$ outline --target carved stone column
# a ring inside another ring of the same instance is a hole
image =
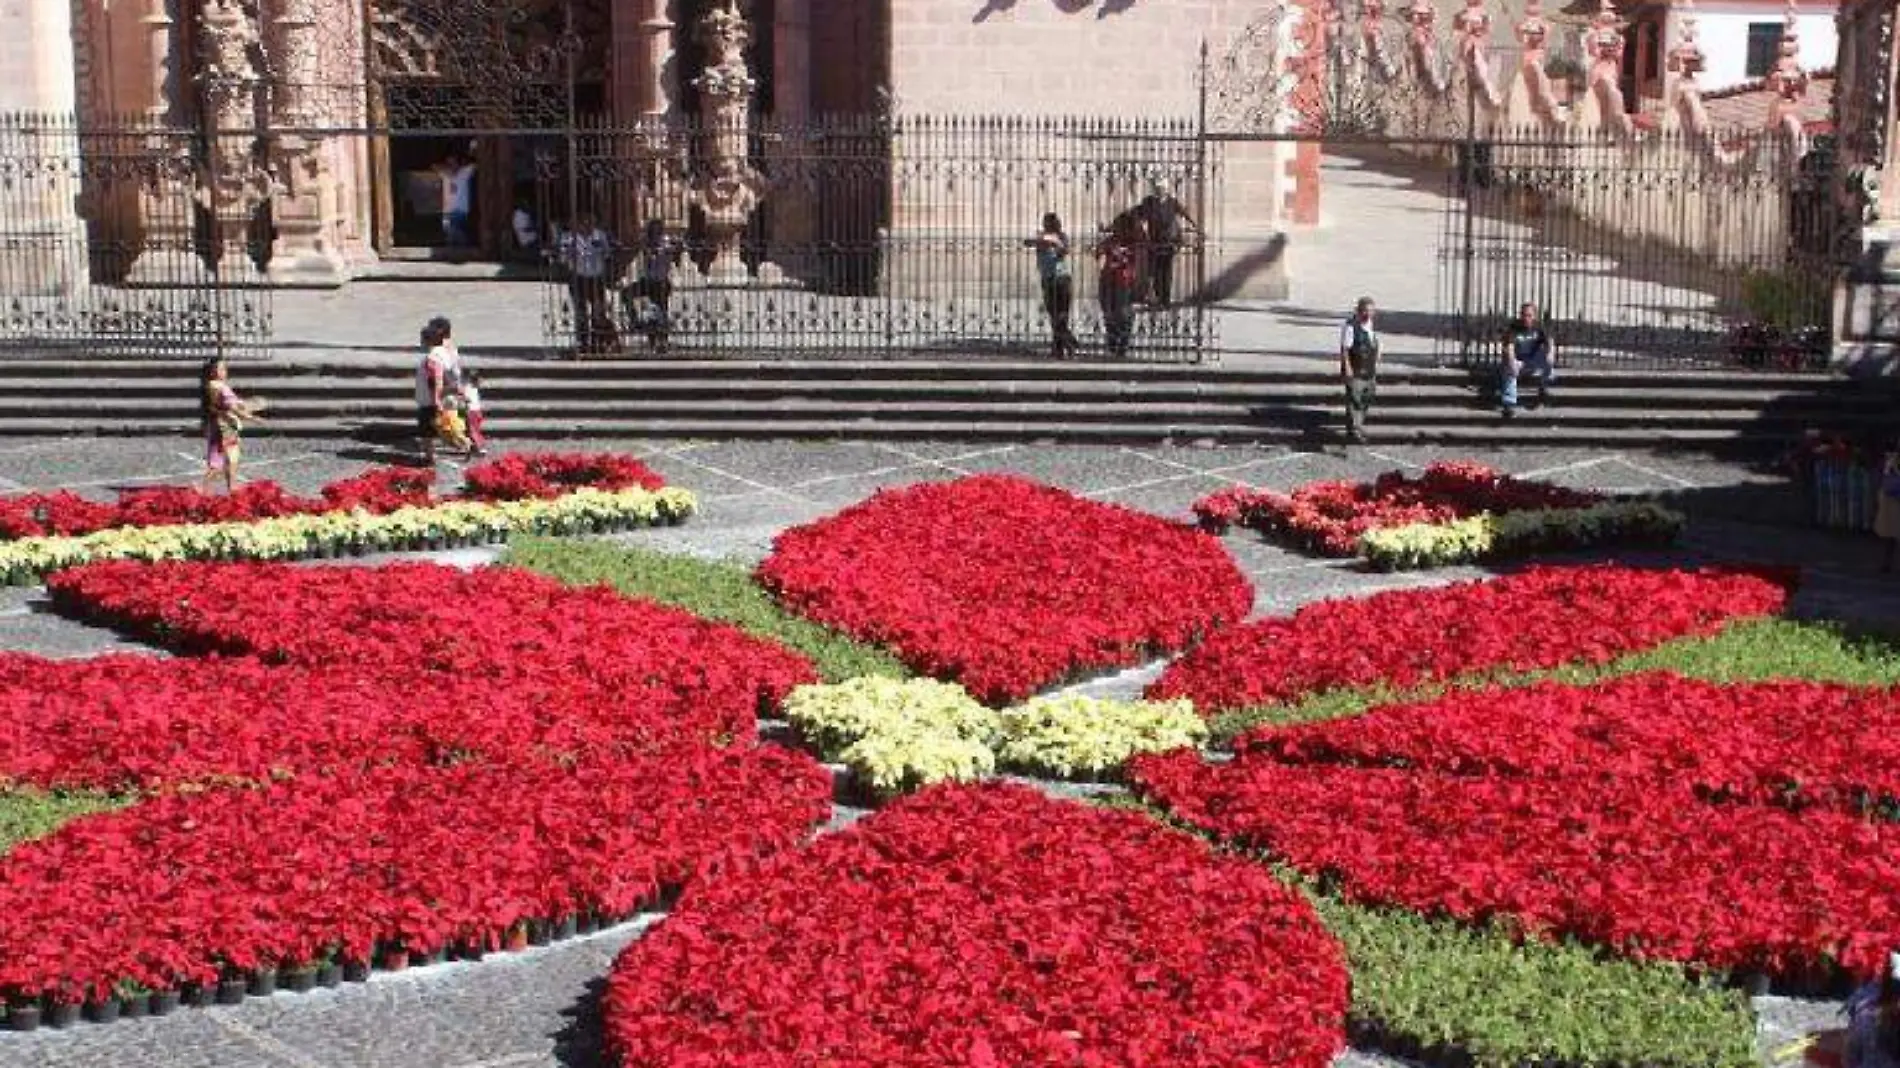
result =
[[[150,104],[144,117],[150,132],[146,142],[148,169],[136,177],[140,234],[113,234],[111,240],[137,250],[130,262],[107,266],[133,285],[173,285],[203,268],[192,249],[195,231],[192,207],[195,171],[185,157],[186,136],[184,129],[190,118],[190,109],[184,106],[187,80],[182,74],[180,34],[166,0],[149,0],[139,21],[146,32],[146,46],[151,81]],[[106,195],[133,196],[118,189]]]
[[[14,112],[0,138],[16,165],[9,180],[10,213],[7,240],[0,244],[6,262],[0,271],[18,296],[64,297],[84,288],[88,277],[86,236],[78,210],[81,169],[80,145],[77,139],[74,46],[69,3],[41,1],[14,8],[15,41],[0,44],[0,60],[23,59],[26,66],[0,87],[0,111]]]
[[[1834,316],[1834,359],[1840,365],[1857,365],[1890,374],[1900,362],[1900,139],[1895,139],[1896,85],[1900,83],[1900,49],[1895,49],[1896,13],[1894,0],[1845,0],[1837,10],[1840,57],[1832,108],[1833,125],[1838,137],[1838,190],[1843,226],[1856,229],[1842,242],[1853,260],[1836,285]]]
[[[206,170],[199,185],[200,206],[210,213],[212,235],[208,247],[200,251],[225,281],[248,281],[256,271],[249,249],[258,209],[271,192],[268,176],[258,165],[256,154],[258,72],[253,57],[259,43],[260,30],[240,0],[207,0],[200,18],[203,32],[200,75],[206,112],[202,119],[211,136]]]
[[[268,273],[274,285],[335,287],[347,280],[348,270],[330,232],[332,221],[325,208],[336,201],[326,139],[315,133],[322,117],[318,89],[322,79],[315,0],[279,0],[269,32],[272,56],[278,57],[273,75],[271,123],[281,132],[272,138],[269,164],[273,179],[273,218],[275,233]]]
[[[669,15],[668,0],[641,0],[642,14],[638,25],[645,61],[636,105],[641,115],[657,118],[669,115],[675,106],[671,69],[674,58],[674,32],[676,27]]]
[[[693,203],[704,215],[713,253],[706,279],[715,284],[740,284],[751,280],[741,257],[741,237],[754,211],[763,203],[765,181],[749,162],[750,130],[749,106],[756,83],[747,69],[744,53],[753,36],[738,0],[719,0],[704,17],[697,31],[708,52],[707,68],[694,83],[701,93],[703,130],[698,159],[703,170],[694,186]]]

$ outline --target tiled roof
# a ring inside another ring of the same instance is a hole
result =
[[[1766,125],[1776,95],[1760,81],[1756,81],[1704,95],[1705,108],[1712,125],[1718,128],[1760,129]],[[1831,107],[1835,81],[1831,69],[1812,73],[1801,106],[1801,115],[1804,126],[1810,129],[1826,125],[1831,120]]]

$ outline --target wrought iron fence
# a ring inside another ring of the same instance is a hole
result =
[[[1649,369],[1748,367],[1781,370],[1821,370],[1827,366],[1832,291],[1843,219],[1836,203],[1831,154],[1753,130],[1709,143],[1683,134],[1651,135],[1637,146],[1610,140],[1521,141],[1508,134],[1462,151],[1446,178],[1440,242],[1440,357],[1476,367],[1501,360],[1503,327],[1524,302],[1538,303],[1566,362]]]
[[[219,353],[238,358],[264,355],[270,334],[268,199],[260,197],[249,205],[219,202],[217,161],[251,153],[250,137],[223,143],[199,131],[169,127],[139,118],[79,124],[72,115],[0,114],[0,346],[42,354],[62,353],[103,357],[200,356]]]
[[[678,351],[839,353],[882,356],[1024,354],[1051,351],[1053,337],[1030,240],[1052,212],[1068,234],[1075,299],[1070,321],[1084,353],[1103,351],[1110,326],[1095,248],[1111,221],[1162,188],[1196,221],[1215,217],[1220,155],[1189,122],[906,116],[843,116],[793,124],[759,121],[742,128],[695,121],[590,126],[537,153],[533,189],[516,190],[517,208],[530,211],[535,232],[550,234],[546,334],[554,348],[590,352],[665,347]],[[1140,251],[1139,305],[1125,359],[1193,362],[1210,358],[1213,324],[1200,295],[1210,246],[1204,233],[1179,245],[1153,240]],[[582,262],[573,236],[577,223],[596,222],[613,247],[604,271]],[[744,166],[724,175],[709,142],[742,140]],[[647,226],[660,226],[669,266],[648,271]],[[736,199],[754,205],[740,224],[720,217]]]

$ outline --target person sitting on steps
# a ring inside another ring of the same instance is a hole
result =
[[[1527,375],[1535,379],[1538,387],[1538,408],[1547,403],[1549,385],[1554,378],[1555,349],[1550,336],[1539,324],[1539,309],[1535,303],[1526,302],[1521,307],[1517,317],[1506,330],[1502,340],[1503,359],[1500,371],[1500,393],[1501,415],[1506,418],[1514,417],[1518,408],[1520,379]]]

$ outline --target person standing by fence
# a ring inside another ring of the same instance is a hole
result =
[[[1348,437],[1355,442],[1366,441],[1365,424],[1376,393],[1376,377],[1380,351],[1380,343],[1375,324],[1376,304],[1370,296],[1358,299],[1353,313],[1342,325],[1339,338],[1340,373],[1345,387]]]
[[[560,254],[567,273],[576,334],[576,355],[594,354],[611,347],[612,326],[606,301],[608,274],[613,254],[613,240],[588,212],[578,216],[574,229],[563,236]]]
[[[645,331],[650,348],[657,354],[664,354],[669,350],[671,329],[671,302],[673,291],[672,273],[684,256],[684,245],[668,235],[663,219],[653,218],[646,222],[639,262],[639,273],[633,289],[634,295],[646,302],[648,309],[633,321]]]
[[[1078,353],[1078,345],[1071,327],[1071,316],[1074,300],[1073,274],[1068,239],[1058,215],[1051,212],[1044,215],[1038,235],[1023,242],[1035,252],[1044,309],[1049,319],[1052,336],[1052,358],[1061,359]]]
[[[473,244],[470,222],[473,207],[476,165],[466,160],[458,153],[451,153],[437,170],[442,190],[442,222],[445,242],[449,248],[457,250],[468,248]]]
[[[1111,357],[1124,358],[1131,343],[1134,321],[1134,305],[1144,238],[1141,221],[1134,210],[1120,214],[1111,225],[1108,234],[1097,246],[1095,252],[1099,262],[1098,290],[1103,311],[1107,346]]]
[[[1200,229],[1185,207],[1173,194],[1171,187],[1165,182],[1156,182],[1152,193],[1143,203],[1148,235],[1148,273],[1151,302],[1162,308],[1171,307],[1173,300],[1173,267],[1178,253],[1185,243],[1187,231]]]

